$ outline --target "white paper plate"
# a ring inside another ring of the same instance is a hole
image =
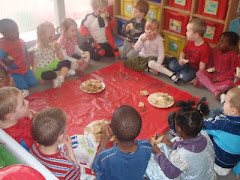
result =
[[[94,92],[85,90],[83,87],[83,84],[88,82],[86,81],[85,81],[81,83],[80,88],[83,92],[88,93],[98,93],[104,90],[105,88],[105,84],[102,82],[101,81],[102,87],[102,88],[97,91]]]
[[[148,96],[148,102],[153,106],[159,108],[166,108],[171,107],[174,103],[174,98],[170,95],[167,93],[158,92],[154,93]],[[165,101],[166,97],[169,100]]]

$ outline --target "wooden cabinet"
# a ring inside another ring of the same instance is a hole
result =
[[[238,21],[238,29],[239,27],[240,20],[235,18],[240,18],[240,13],[237,14],[237,8],[239,12],[240,10],[238,6],[239,0],[161,0],[160,4],[159,2],[148,1],[150,6],[159,8],[159,17],[160,27],[159,31],[161,35],[165,38],[165,49],[166,55],[178,57],[178,56],[182,49],[185,45],[186,41],[186,26],[189,20],[193,18],[200,18],[204,19],[207,25],[207,31],[204,36],[205,40],[213,47],[217,45],[218,39],[222,32],[228,31],[229,25],[233,20]],[[122,15],[125,7],[125,10],[130,8],[129,6],[134,3],[134,0],[114,0],[114,16],[117,23],[119,19],[127,21],[132,17]],[[118,35],[118,31],[121,27],[116,26],[114,32]]]

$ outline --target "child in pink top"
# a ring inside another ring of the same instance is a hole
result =
[[[72,19],[71,18],[67,18],[62,22],[61,27],[61,35],[57,42],[60,43],[61,48],[64,58],[70,61],[71,61],[71,67],[68,73],[70,74],[68,75],[75,75],[75,70],[83,71],[87,68],[89,60],[90,60],[90,53],[87,51],[85,52],[81,50],[78,46],[77,31],[77,26],[76,22]]]
[[[210,62],[212,66],[215,70],[214,72],[210,73],[203,69],[198,71],[196,75],[200,83],[195,83],[196,86],[202,85],[209,89],[215,96],[218,99],[222,91],[226,91],[233,87],[234,87],[234,75],[236,68],[239,64],[238,60],[238,56],[234,50],[238,43],[239,38],[237,34],[233,32],[224,32],[221,36],[219,41],[217,47],[213,48],[211,52],[211,55]]]

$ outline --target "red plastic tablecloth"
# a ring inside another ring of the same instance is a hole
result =
[[[68,114],[67,135],[83,134],[84,127],[91,122],[95,120],[105,119],[110,121],[114,110],[121,105],[129,105],[135,108],[141,115],[143,122],[142,130],[138,138],[148,138],[155,135],[157,133],[161,134],[166,132],[168,130],[167,117],[168,113],[174,109],[174,107],[163,109],[156,108],[149,104],[146,96],[141,96],[139,92],[141,90],[146,90],[150,93],[159,92],[164,92],[168,93],[174,97],[175,101],[181,100],[196,99],[196,98],[186,92],[180,90],[169,85],[142,72],[137,72],[123,66],[122,62],[119,62],[73,81],[65,82],[61,88],[57,89],[50,89],[43,92],[36,92],[29,96],[30,106],[34,110],[39,111],[47,107],[57,107],[63,109]],[[102,92],[95,94],[88,94],[81,91],[79,87],[81,83],[90,78],[98,79],[104,82],[106,86]],[[146,105],[143,109],[137,106],[140,101]]]

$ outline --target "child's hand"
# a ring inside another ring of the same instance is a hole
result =
[[[76,62],[81,65],[83,63],[83,59],[81,58],[76,61]]]
[[[110,127],[110,124],[105,124],[103,127],[103,139],[104,139],[108,142],[109,142],[113,134],[112,135],[112,131]]]
[[[131,23],[130,23],[126,25],[126,31],[128,32],[133,28],[133,24]]]
[[[29,119],[32,119],[37,113],[35,110],[31,109],[29,109],[28,116]]]
[[[147,40],[148,38],[146,34],[147,33],[144,33],[141,38],[142,43],[143,42]]]
[[[60,44],[56,42],[54,44],[55,51],[60,50]]]
[[[70,137],[67,135],[66,134],[64,141],[64,142],[66,146],[67,150],[72,149],[72,143]]]
[[[151,73],[154,75],[157,75],[158,73],[158,71],[151,69]]]
[[[155,144],[153,145],[152,146],[152,152],[155,154],[159,152],[160,152],[160,151],[159,147]]]
[[[162,142],[166,144],[167,146],[172,147],[172,143],[173,144],[165,135],[162,139]]]
[[[189,60],[183,59],[179,59],[179,64],[182,65],[183,65],[189,62]]]

